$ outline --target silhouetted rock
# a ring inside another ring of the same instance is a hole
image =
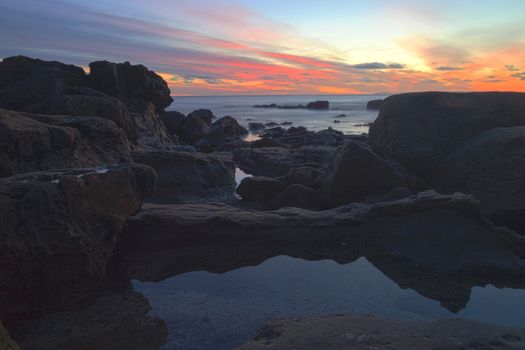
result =
[[[249,124],[249,131],[253,133],[256,133],[261,131],[265,129],[266,127],[263,123],[251,122]]]
[[[144,65],[132,65],[128,62],[118,64],[105,61],[90,62],[90,68],[89,81],[94,88],[105,93],[110,96],[116,97],[128,104],[128,108],[133,109],[133,102],[137,100],[152,103],[155,107],[157,112],[161,112],[172,103],[173,100],[170,95],[170,91],[166,82],[157,74],[149,70]]]
[[[319,110],[328,110],[329,108],[329,101],[314,101],[316,102],[311,102],[307,104],[306,108],[308,109]]]
[[[5,322],[10,322],[32,318],[42,313],[62,310],[100,292],[106,280],[105,269],[125,220],[141,207],[143,198],[153,190],[155,183],[155,174],[151,168],[140,165],[70,170],[24,174],[0,180],[0,249],[2,253],[0,264],[0,311]]]
[[[279,142],[290,147],[313,146],[327,146],[336,147],[342,145],[348,138],[341,132],[330,128],[316,132],[310,131],[303,127],[291,127],[284,135],[274,136]]]
[[[283,192],[279,194],[270,201],[268,205],[268,209],[277,209],[287,207],[294,207],[312,210],[320,210],[322,207],[322,201],[317,191],[303,185],[297,184],[292,184],[286,188]]]
[[[285,175],[284,180],[287,186],[294,184],[299,184],[317,190],[322,186],[321,175],[321,171],[315,168],[307,166],[300,166],[292,169],[289,173]]]
[[[146,201],[157,203],[168,203],[210,201],[221,201],[231,199],[234,194],[236,184],[234,176],[235,166],[229,154],[223,153],[215,153],[211,154],[163,151],[132,152],[133,160],[138,163],[149,165],[155,170],[158,176],[156,191]]]
[[[339,315],[310,318],[296,318],[273,320],[268,323],[258,331],[253,340],[235,350],[259,350],[271,348],[277,350],[332,350],[355,349],[400,349],[407,350],[477,348],[489,350],[496,350],[501,347],[516,350],[524,348],[525,330],[496,326],[475,321],[460,319],[451,319],[432,321],[411,321],[388,320],[370,316],[345,316]]]
[[[184,124],[185,115],[179,112],[175,111],[169,111],[161,114],[160,117],[165,126],[169,133],[173,135],[173,134],[177,135],[181,134],[182,128],[183,122]]]
[[[123,132],[112,122],[106,119],[89,117],[43,116],[4,110],[0,110],[0,138],[1,142],[0,150],[2,154],[0,158],[0,176],[4,177],[23,172],[73,167],[85,167],[124,162],[129,162],[128,146]]]
[[[285,133],[285,129],[279,126],[278,126],[267,129],[266,129],[262,132],[261,133],[261,138],[265,138],[270,137],[276,138],[281,136]]]
[[[376,100],[372,100],[367,103],[367,109],[370,110],[380,110],[380,109],[382,105],[384,100],[380,99]]]
[[[350,141],[339,149],[328,172],[328,178],[323,190],[326,203],[329,207],[334,207],[353,202],[360,202],[365,200],[368,196],[385,194],[398,187],[406,185],[404,180],[389,163],[382,159],[366,146],[360,143],[354,141]]]
[[[244,127],[240,126],[236,120],[230,116],[226,116],[221,118],[214,122],[210,125],[208,133],[197,142],[196,141],[196,146],[199,147],[208,146],[212,148],[216,147],[222,144],[242,139],[248,134],[248,130]]]
[[[275,139],[271,138],[261,138],[261,139],[250,142],[249,144],[251,148],[257,148],[276,147],[282,147],[281,143]]]
[[[213,114],[208,110],[198,110],[189,114],[185,119],[182,125],[180,135],[183,139],[191,144],[194,144],[208,133],[213,119]]]
[[[285,189],[285,185],[282,180],[277,178],[259,177],[252,176],[244,178],[236,189],[237,193],[245,200],[251,202],[255,202],[265,204],[269,202]]]

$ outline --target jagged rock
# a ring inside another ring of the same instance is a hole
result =
[[[8,109],[20,110],[34,104],[43,102],[49,98],[61,95],[66,94],[69,87],[87,87],[88,84],[86,75],[82,68],[53,61],[52,62],[20,56],[5,58],[0,64],[0,107]]]
[[[525,93],[454,93],[432,92],[405,94],[392,96],[385,99],[379,115],[375,122],[370,126],[370,143],[376,151],[385,156],[391,156],[401,161],[407,168],[426,180],[432,185],[436,179],[436,171],[443,163],[445,158],[472,140],[476,135],[496,127],[502,127],[525,126]]]
[[[0,110],[0,154],[0,176],[4,177],[23,172],[72,167],[85,167],[124,162],[129,162],[128,146],[123,132],[112,122],[103,118],[79,117],[43,116],[4,110]]]
[[[0,320],[0,349],[5,350],[18,350],[20,349],[18,345],[12,340],[7,331]]]
[[[123,101],[133,110],[133,102],[137,100],[153,104],[157,112],[161,112],[172,103],[173,100],[170,95],[170,91],[166,82],[158,75],[154,72],[148,70],[144,65],[132,65],[128,62],[118,64],[105,61],[90,62],[90,68],[89,81],[94,88],[106,94],[117,98]]]
[[[135,121],[130,115],[127,109],[118,99],[109,97],[90,96],[80,95],[59,95],[61,96],[52,97],[41,103],[31,105],[23,110],[35,114],[78,116],[88,116],[99,117],[111,120],[118,126],[124,130],[128,139],[132,142],[136,142],[135,127]]]
[[[380,110],[381,107],[384,101],[385,100],[379,99],[377,100],[372,100],[367,103],[367,110]]]
[[[360,202],[365,200],[369,196],[385,194],[398,187],[405,185],[404,181],[388,163],[363,144],[352,141],[339,149],[328,172],[329,175],[323,190],[325,202],[330,207],[334,207],[353,202]]]
[[[179,112],[175,111],[168,111],[160,115],[160,117],[165,126],[169,133],[173,135],[173,134],[178,135],[181,133],[183,122],[184,124],[185,115]]]
[[[210,147],[212,148],[217,147],[222,144],[234,141],[239,140],[248,135],[248,131],[243,127],[239,125],[237,121],[233,118],[229,116],[224,116],[226,117],[221,118],[214,122],[210,125],[208,133],[197,142],[196,143],[196,147]]]
[[[0,180],[0,249],[2,253],[0,261],[0,312],[5,322],[14,322],[35,317],[42,313],[62,310],[100,292],[104,285],[106,264],[112,254],[114,245],[127,217],[138,211],[144,198],[154,188],[155,174],[151,168],[139,165],[104,168],[69,170],[26,174]]]
[[[206,154],[197,152],[193,153],[168,151],[144,151],[132,153],[132,157],[135,162],[151,166],[158,174],[157,191],[146,200],[155,203],[170,203],[204,201],[221,201],[233,198],[236,184],[234,176],[235,166],[229,154],[223,153]]]
[[[252,341],[235,349],[242,350],[274,349],[279,350],[333,350],[354,349],[358,350],[371,349],[398,349],[409,350],[432,349],[476,349],[496,350],[502,348],[519,350],[525,347],[525,330],[491,325],[474,321],[462,319],[454,319],[431,321],[411,321],[388,320],[370,316],[347,316],[339,315],[310,318],[298,318],[274,320],[262,327]]]
[[[124,292],[124,293],[108,295],[97,299],[93,304],[78,310],[69,311],[52,314],[41,319],[30,322],[21,327],[16,328],[12,335],[17,338],[24,349],[41,350],[53,350],[57,349],[70,350],[89,350],[93,349],[102,350],[127,349],[132,350],[157,350],[167,341],[168,331],[164,321],[148,315],[151,309],[147,299],[141,294],[134,292]]]
[[[298,184],[292,184],[286,188],[283,192],[279,194],[270,201],[267,208],[276,209],[287,207],[293,207],[314,210],[319,210],[323,207],[321,198],[317,192],[311,188]]]
[[[262,177],[248,177],[243,179],[237,188],[237,192],[245,201],[254,202],[265,204],[269,202],[285,189],[286,187],[281,179]]]
[[[130,114],[134,119],[136,124],[137,146],[138,150],[156,150],[160,149],[167,150],[172,150],[177,144],[178,140],[171,135],[170,134],[156,112],[156,109],[154,105],[150,103],[143,103],[139,109],[137,102],[135,110],[140,112],[134,112]]]
[[[328,110],[329,108],[329,102],[327,101],[314,101],[316,102],[311,102],[307,104],[306,108],[308,109],[319,110]]]

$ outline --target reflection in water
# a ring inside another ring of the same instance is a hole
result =
[[[474,288],[472,297],[466,308],[457,315],[452,313],[433,300],[425,298],[411,289],[402,289],[363,257],[350,264],[340,265],[330,260],[312,262],[278,255],[255,267],[245,267],[222,274],[215,274],[201,271],[182,274],[158,283],[142,283],[134,280],[134,287],[148,298],[152,307],[152,314],[166,321],[170,334],[166,349],[230,349],[247,341],[263,323],[274,317],[337,314],[369,314],[398,319],[426,319],[449,318],[457,316],[485,321],[495,324],[525,327],[525,290],[497,289],[491,286],[484,288]]]

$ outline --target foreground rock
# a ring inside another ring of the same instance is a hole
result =
[[[166,342],[168,334],[167,328],[163,321],[148,315],[151,308],[148,302],[143,295],[135,292],[124,292],[124,293],[105,296],[98,299],[92,304],[79,310],[57,313],[35,320],[15,329],[13,337],[17,339],[23,349],[40,350],[89,350],[93,349],[102,350],[127,349],[134,350],[157,350]]]
[[[156,191],[146,200],[155,203],[173,203],[203,201],[222,201],[232,199],[235,189],[235,166],[230,154],[224,153],[217,153],[209,154],[194,152],[154,151],[132,152],[133,160],[138,163],[149,165],[155,170],[158,176]]]
[[[248,135],[248,130],[240,125],[238,123],[235,119],[230,116],[226,116],[219,119],[210,125],[208,133],[197,142],[195,146],[202,148],[207,148],[212,149],[221,145],[222,144],[230,142],[234,142],[243,138]]]
[[[363,316],[332,316],[328,317],[297,319],[287,319],[271,321],[258,332],[253,341],[237,348],[239,350],[274,349],[299,350],[322,350],[353,349],[357,350],[374,349],[382,350],[393,349],[413,350],[428,349],[517,349],[523,349],[525,345],[525,330],[494,326],[474,321],[458,319],[431,321],[395,321]]]
[[[17,344],[12,340],[7,331],[0,320],[0,349],[5,350],[19,350],[19,348]]]
[[[3,141],[0,147],[0,176],[4,177],[13,175],[18,173],[72,167],[89,167],[130,161],[127,142],[123,132],[112,122],[103,118],[79,117],[43,116],[0,109],[0,137]]]
[[[0,312],[4,321],[10,324],[16,321],[32,318],[40,314],[65,309],[89,296],[98,294],[106,281],[106,264],[112,254],[114,245],[127,217],[138,211],[145,196],[153,191],[155,180],[154,170],[145,166],[133,165],[107,168],[70,170],[26,174],[0,180],[0,249],[3,253],[0,259]]]

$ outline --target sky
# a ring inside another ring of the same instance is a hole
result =
[[[91,61],[104,60],[142,64],[155,71],[167,80],[173,95],[298,94],[343,94],[396,93],[412,91],[525,91],[525,1],[521,0],[417,0],[140,0],[1,0],[0,5],[0,58],[21,55],[76,64],[86,68]]]

